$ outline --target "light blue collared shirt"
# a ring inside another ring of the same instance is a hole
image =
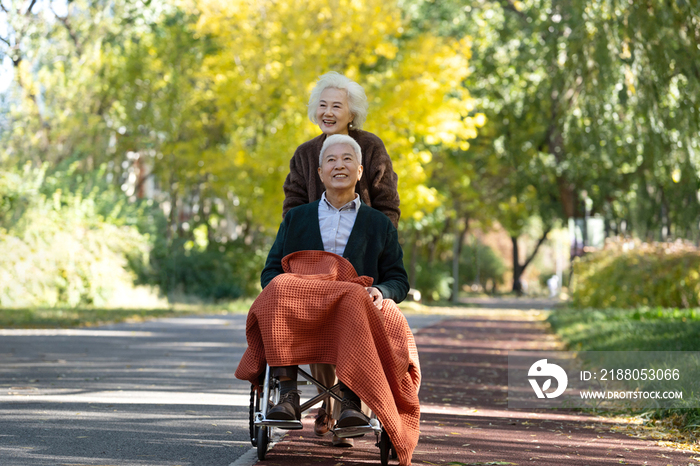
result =
[[[338,209],[331,205],[328,201],[324,192],[319,203],[318,211],[319,225],[323,243],[324,250],[342,256],[355,222],[361,203],[359,195],[356,193],[355,199]]]

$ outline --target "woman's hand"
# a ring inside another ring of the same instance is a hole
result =
[[[373,301],[373,303],[378,309],[382,309],[383,303],[383,296],[380,290],[374,287],[365,287]]]

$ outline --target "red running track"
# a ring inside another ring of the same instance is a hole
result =
[[[700,466],[697,453],[676,451],[659,445],[654,441],[633,438],[611,430],[617,424],[615,420],[575,412],[541,410],[537,411],[507,409],[507,350],[540,349],[557,349],[559,344],[536,312],[494,310],[477,311],[466,317],[449,318],[415,333],[419,351],[423,378],[420,395],[422,408],[420,441],[413,455],[413,465],[437,465],[470,466],[482,465],[599,466],[605,465]],[[375,445],[375,439],[368,436],[356,440],[353,448],[338,448],[330,446],[330,437],[318,438],[313,433],[313,414],[304,418],[304,430],[290,432],[268,452],[265,460],[256,464],[263,466],[344,466],[380,464],[379,450]],[[390,465],[398,465],[397,460],[390,460]]]

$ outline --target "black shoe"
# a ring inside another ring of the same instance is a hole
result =
[[[341,403],[341,414],[336,424],[336,428],[364,426],[369,424],[369,418],[362,413],[359,404],[344,397]]]
[[[293,390],[281,395],[279,403],[269,410],[266,417],[272,420],[287,420],[292,421],[301,419],[300,402],[300,391]]]

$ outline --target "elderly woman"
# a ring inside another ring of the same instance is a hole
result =
[[[351,136],[359,145],[362,151],[365,174],[356,187],[356,191],[364,203],[384,213],[397,228],[400,215],[397,182],[398,178],[392,167],[392,162],[381,139],[371,133],[361,129],[367,117],[368,103],[364,90],[359,84],[336,72],[330,72],[321,76],[311,92],[308,107],[308,118],[321,129],[322,134],[304,143],[297,148],[290,162],[290,171],[284,183],[285,200],[283,206],[284,216],[291,208],[321,199],[324,188],[317,173],[318,165],[318,155],[326,138],[334,134],[345,134]]]
[[[381,139],[375,135],[361,129],[367,117],[368,103],[364,90],[359,84],[336,72],[329,72],[321,76],[311,92],[308,107],[308,118],[320,127],[322,134],[300,145],[296,150],[290,162],[290,171],[283,185],[285,196],[283,207],[283,217],[294,207],[320,200],[325,189],[318,173],[319,162],[318,157],[324,143],[329,136],[339,134],[350,135],[358,144],[362,153],[364,173],[354,188],[363,203],[385,214],[397,229],[400,215],[399,200],[397,189],[398,178],[392,167],[392,162]],[[331,405],[320,408],[314,426],[315,433],[320,436],[326,434],[340,414],[339,404],[331,401]],[[329,365],[313,364],[311,368],[313,376],[326,386],[332,386],[336,383],[335,368]],[[345,439],[334,436],[332,442],[334,446],[347,447],[352,446],[352,439]]]

